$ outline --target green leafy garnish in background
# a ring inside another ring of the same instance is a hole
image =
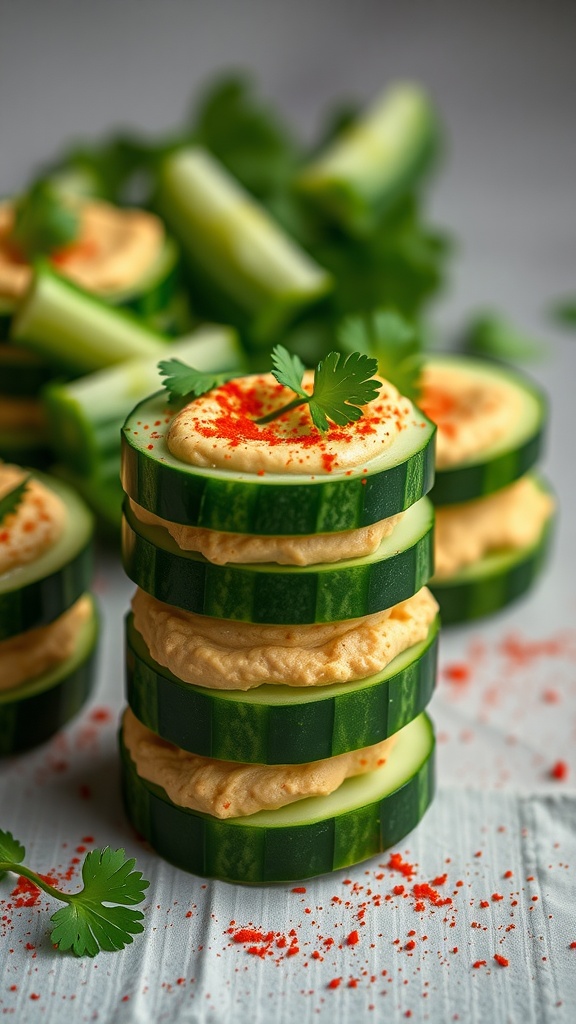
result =
[[[552,306],[551,313],[555,321],[564,326],[576,328],[576,296],[563,299],[557,302]]]
[[[24,865],[25,848],[10,833],[0,830],[0,879],[8,870],[24,877],[53,898],[67,904],[52,915],[51,920],[55,926],[51,933],[51,941],[62,951],[72,950],[76,956],[94,956],[100,951],[118,951],[133,941],[133,935],[143,932],[142,920],[144,915],[131,907],[142,902],[149,882],[143,878],[141,872],[134,870],[135,859],[125,859],[125,850],[96,849],[87,854],[82,867],[83,890],[74,894],[65,893],[49,884],[45,879]]]
[[[403,396],[416,400],[418,396],[418,383],[422,362],[419,354],[421,347],[419,335],[413,323],[394,310],[388,309],[380,309],[373,312],[345,319],[338,325],[336,333],[340,347],[347,352],[358,351],[376,358],[380,375],[394,384]]]
[[[313,389],[310,395],[301,386],[306,368],[299,357],[291,354],[279,344],[272,351],[273,375],[278,382],[295,392],[298,398],[256,420],[257,424],[265,424],[304,404],[308,404],[312,420],[317,429],[325,433],[329,428],[329,419],[341,427],[362,417],[362,407],[376,398],[382,384],[373,378],[377,370],[377,360],[359,352],[354,352],[345,357],[337,352],[331,352],[319,363],[314,371]]]
[[[196,398],[238,376],[238,373],[214,373],[199,371],[176,358],[163,360],[158,363],[160,374],[165,377],[164,386],[169,393],[169,404],[177,404],[180,400],[191,396]]]
[[[24,479],[1,498],[0,499],[0,524],[2,524],[7,516],[15,511],[23,500],[24,494],[30,480],[30,473]]]
[[[36,256],[46,255],[75,241],[78,236],[80,227],[79,215],[54,184],[47,180],[39,180],[17,201],[15,209],[15,219],[11,234],[11,240],[25,257],[32,259]]]
[[[545,352],[543,343],[520,330],[498,313],[487,312],[474,316],[464,331],[460,346],[461,350],[468,354],[485,356],[506,361],[527,361],[541,359]]]

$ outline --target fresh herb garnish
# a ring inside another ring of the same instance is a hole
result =
[[[182,399],[189,397],[199,397],[203,394],[238,376],[238,373],[213,373],[199,371],[177,359],[173,358],[168,360],[163,360],[158,363],[160,374],[165,377],[164,386],[169,393],[169,404],[177,404]]]
[[[417,331],[413,323],[394,310],[380,309],[361,316],[349,317],[340,323],[336,332],[340,347],[345,351],[359,351],[377,358],[379,374],[394,384],[402,395],[415,401],[419,393],[418,383],[422,365],[420,353],[421,344]]]
[[[567,326],[572,328],[576,327],[576,296],[558,300],[551,308],[551,314],[556,322],[563,326]]]
[[[62,195],[60,191],[49,180],[39,180],[16,202],[14,223],[11,233],[11,239],[25,257],[31,259],[37,256],[46,255],[76,240],[79,234],[80,222],[78,213]]]
[[[139,871],[134,871],[135,859],[125,859],[125,850],[96,849],[87,854],[82,867],[83,890],[74,894],[65,893],[54,887],[22,863],[25,855],[25,849],[10,833],[0,830],[0,876],[9,871],[24,877],[50,896],[68,905],[52,914],[51,919],[55,926],[51,933],[51,940],[61,951],[72,950],[76,956],[94,956],[100,951],[114,951],[122,949],[133,940],[133,935],[143,932],[142,920],[144,915],[131,907],[142,902],[149,883]]]
[[[372,378],[377,371],[377,360],[359,352],[354,352],[345,357],[337,352],[331,352],[315,367],[312,394],[307,394],[302,385],[305,367],[299,357],[291,354],[279,344],[272,351],[273,375],[278,382],[296,393],[297,398],[256,421],[260,425],[268,423],[300,405],[308,404],[313,424],[322,432],[329,430],[329,419],[341,427],[362,417],[362,407],[376,398],[382,383]]]
[[[543,357],[545,350],[542,342],[516,327],[504,317],[496,313],[487,312],[474,316],[465,329],[461,341],[461,349],[468,354],[479,355],[506,361],[521,361],[536,360]]]
[[[0,524],[2,524],[7,516],[15,511],[23,500],[24,494],[30,480],[30,473],[25,478],[0,499]]]

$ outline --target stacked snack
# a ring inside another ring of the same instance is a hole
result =
[[[76,493],[60,482],[38,473],[30,474],[16,466],[0,463],[0,755],[13,754],[43,742],[75,715],[90,693],[93,681],[94,655],[98,629],[95,605],[88,591],[92,572],[92,517]]]
[[[547,416],[546,404],[542,393],[519,373],[489,362],[462,356],[436,356],[426,359],[419,405],[438,426],[435,485],[431,494],[436,507],[435,553],[435,573],[431,586],[439,603],[444,624],[461,622],[497,611],[528,590],[545,561],[550,539],[554,500],[545,483],[531,471],[541,453]]]
[[[334,353],[310,375],[299,361],[278,347],[274,354],[275,372],[220,382],[213,379],[167,380],[180,392],[198,396],[173,416],[164,392],[137,405],[123,431],[124,563],[137,588],[127,626],[128,701],[122,732],[123,780],[128,816],[161,855],[188,871],[240,882],[269,882],[303,878],[361,861],[400,840],[421,818],[433,794],[433,730],[423,711],[434,688],[437,605],[425,586],[431,572],[433,509],[425,494],[432,482],[434,426],[388,383],[370,378],[376,361],[356,354],[341,362]]]

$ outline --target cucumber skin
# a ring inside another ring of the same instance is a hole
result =
[[[418,824],[433,799],[435,788],[434,748],[414,775],[395,791],[378,801],[327,819],[293,826],[263,828],[241,823],[221,820],[176,806],[161,788],[140,778],[126,749],[120,739],[122,790],[126,813],[136,829],[162,857],[178,867],[194,874],[234,883],[257,884],[294,881],[311,877],[357,864],[394,846]]]
[[[49,624],[74,604],[77,599],[90,587],[93,573],[93,560],[92,539],[90,538],[85,546],[68,562],[57,571],[49,575],[17,589],[0,594],[0,641],[37,627]]]
[[[24,752],[45,742],[76,716],[90,696],[94,688],[96,671],[98,630],[96,617],[93,637],[86,656],[74,670],[65,674],[56,684],[45,690],[21,697],[16,689],[12,699],[0,698],[0,756],[9,756]]]
[[[285,571],[267,566],[216,565],[199,556],[184,556],[157,546],[137,531],[135,518],[125,504],[122,528],[122,550],[124,569],[131,580],[140,588],[160,601],[194,613],[220,618],[264,624],[283,624],[296,625],[340,621],[363,616],[386,609],[414,595],[429,579],[433,570],[433,519],[427,532],[410,547],[385,559],[367,563],[359,559],[344,569],[337,563],[319,573],[314,565]]]
[[[140,657],[130,636],[135,633],[131,614],[126,621],[126,687],[128,704],[143,724],[173,744],[193,753],[221,759],[264,764],[297,764],[321,759],[377,743],[396,732],[423,711],[430,701],[435,686],[438,642],[438,624],[430,631],[428,644],[419,659],[382,682],[350,691],[332,698],[303,703],[265,705],[226,699],[225,693],[213,696],[205,689],[182,683],[148,656]]]
[[[458,467],[450,470],[436,470],[434,485],[430,494],[431,500],[438,506],[463,502],[486,496],[512,483],[528,472],[537,462],[544,452],[546,430],[543,417],[541,429],[519,447],[509,452],[505,452],[487,462]]]
[[[539,541],[527,551],[523,549],[505,572],[500,572],[465,581],[431,581],[430,588],[438,602],[443,625],[453,625],[469,621],[495,613],[524,595],[532,586],[546,563],[553,537],[553,522],[549,521],[545,527]]]

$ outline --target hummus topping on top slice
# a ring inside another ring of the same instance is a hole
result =
[[[222,819],[253,814],[260,810],[273,810],[307,797],[327,795],[337,789],[347,778],[366,773],[384,765],[396,743],[397,735],[371,746],[314,762],[292,765],[263,765],[225,761],[189,753],[169,743],[149,730],[127,708],[123,721],[123,738],[140,776],[164,789],[171,800],[177,805],[210,814]]]
[[[183,681],[214,689],[247,690],[268,683],[296,686],[319,686],[365,678],[382,670],[401,652],[426,638],[429,628],[437,613],[437,603],[429,591],[424,587],[416,595],[386,611],[355,619],[333,623],[296,626],[272,626],[218,619],[184,611],[159,601],[138,589],[132,601],[135,626],[142,636],[153,658]]]
[[[0,575],[35,560],[56,542],[63,532],[67,522],[67,512],[63,500],[37,480],[30,478],[20,503],[14,512],[8,514],[0,524]],[[17,466],[0,463],[0,497],[1,499],[26,478],[26,472]]]

